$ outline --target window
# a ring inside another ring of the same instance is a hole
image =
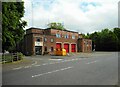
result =
[[[47,38],[44,38],[44,42],[48,41],[47,40]]]
[[[88,45],[88,41],[86,41],[87,46]]]
[[[54,50],[53,46],[52,48],[51,46],[51,52],[55,51]]]
[[[38,37],[36,37],[36,41],[39,42],[40,42],[40,38]]]
[[[72,39],[75,39],[75,35],[72,35]]]
[[[60,34],[56,34],[56,37],[59,38],[62,36]]]
[[[44,49],[45,53],[47,51],[47,47],[45,47]]]
[[[65,35],[65,38],[69,38],[69,36],[67,35]]]
[[[54,42],[54,39],[52,37],[51,42]]]

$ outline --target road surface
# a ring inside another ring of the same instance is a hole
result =
[[[70,57],[59,57],[59,59],[55,58],[50,58],[53,56],[47,56],[47,58],[41,58],[41,56],[35,56],[28,59],[31,59],[35,61],[32,64],[24,65],[17,66],[9,69],[10,70],[5,70],[5,67],[3,67],[3,85],[116,85],[118,82],[118,52],[95,52],[97,53],[81,54],[75,54],[74,56]],[[53,57],[55,57],[54,55]]]

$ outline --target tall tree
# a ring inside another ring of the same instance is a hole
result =
[[[104,29],[100,32],[95,32],[89,35],[89,38],[92,39],[93,43],[93,49],[95,44],[97,46],[95,47],[97,51],[117,51],[118,49],[118,45],[117,44],[119,43],[118,40],[117,36],[118,36],[118,31],[120,30],[114,30],[114,32],[109,29]],[[115,35],[115,31],[116,33],[117,35]]]
[[[24,31],[23,29],[27,24],[27,22],[21,19],[24,15],[24,2],[3,2],[2,5],[2,45],[3,53],[5,50],[10,51],[17,49],[16,48],[16,44],[22,39],[24,35]]]
[[[50,28],[63,30],[65,29],[63,24],[62,23],[52,22],[53,23],[49,23],[48,26]]]
[[[120,28],[114,28],[113,31],[114,33],[117,37],[118,42],[117,47],[118,45],[118,49],[120,52]]]

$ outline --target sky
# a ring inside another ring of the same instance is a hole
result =
[[[78,31],[76,32],[83,33],[92,33],[96,31],[99,31],[106,28],[112,29],[113,28],[118,27],[118,4],[119,0],[24,0],[25,10],[25,14],[23,18],[23,20],[26,20],[28,24],[27,25],[25,28],[26,29],[31,28],[29,27],[42,28],[44,29],[48,27],[47,24],[51,23],[52,22],[58,22],[62,23],[67,30]]]

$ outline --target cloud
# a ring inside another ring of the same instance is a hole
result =
[[[25,19],[28,23],[28,27],[27,25],[26,29],[33,26],[34,27],[42,28],[46,28],[48,23],[53,22],[59,22],[64,23],[66,29],[71,30],[72,30],[84,33],[98,31],[105,28],[112,28],[117,27],[118,23],[117,24],[118,16],[118,1],[120,0],[74,0],[76,1],[72,0],[34,0],[34,2],[31,1],[33,0],[25,0],[25,15],[23,19]]]

